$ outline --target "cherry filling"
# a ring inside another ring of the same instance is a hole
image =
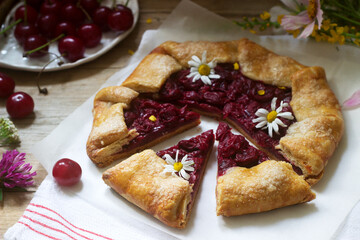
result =
[[[198,113],[192,112],[187,110],[186,107],[178,108],[169,103],[164,103],[162,104],[150,99],[136,98],[131,102],[131,107],[124,112],[125,121],[128,129],[135,129],[140,134],[132,140],[128,145],[124,146],[124,150],[130,150],[146,144],[150,142],[191,122],[199,120],[200,116]]]
[[[175,160],[177,150],[179,150],[178,158],[180,162],[185,155],[188,155],[188,160],[193,160],[194,164],[192,166],[195,170],[187,173],[190,175],[189,181],[190,184],[194,184],[193,188],[195,193],[198,186],[205,166],[205,162],[211,150],[214,143],[214,135],[212,130],[209,130],[199,135],[188,140],[182,140],[176,145],[165,150],[157,152],[158,156],[163,158],[164,154],[169,154]]]
[[[289,103],[292,97],[290,88],[280,87],[274,86],[250,79],[243,75],[240,70],[234,70],[233,64],[225,63],[219,64],[215,67],[215,73],[221,76],[219,79],[212,79],[212,85],[206,85],[200,80],[193,82],[192,78],[186,77],[190,73],[189,69],[182,70],[173,74],[169,77],[159,93],[159,100],[169,102],[182,106],[188,105],[191,108],[206,114],[218,116],[231,121],[237,125],[242,129],[260,146],[267,150],[279,159],[286,160],[275,147],[279,142],[280,138],[284,136],[288,126],[297,120],[290,120],[280,117],[279,118],[287,127],[279,127],[279,134],[273,133],[273,137],[269,137],[268,129],[255,128],[257,124],[252,121],[258,117],[255,114],[259,108],[263,108],[271,112],[271,101],[275,96],[277,99],[276,109],[282,100],[285,103]],[[292,112],[290,105],[282,109],[282,112]]]
[[[236,135],[231,132],[231,128],[225,123],[221,122],[218,127],[216,134],[216,138],[219,142],[218,151],[218,177],[224,175],[227,169],[237,166],[242,167],[246,167],[248,168],[256,165],[269,159],[266,154],[257,149],[250,145],[244,137],[240,135]]]

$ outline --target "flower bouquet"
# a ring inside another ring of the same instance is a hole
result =
[[[360,47],[360,0],[355,0],[281,0],[283,6],[275,6],[268,11],[263,12],[258,18],[251,18],[244,17],[242,21],[236,21],[235,23],[244,29],[248,29],[252,33],[265,30],[269,28],[276,29],[292,34],[296,38],[312,38],[319,42],[327,42],[340,45],[347,44]],[[360,106],[360,89],[347,100],[343,104],[343,108],[354,108]]]

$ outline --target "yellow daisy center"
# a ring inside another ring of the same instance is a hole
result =
[[[204,75],[208,76],[209,75],[211,70],[209,66],[205,64],[203,64],[198,67],[198,71],[200,75]]]
[[[310,19],[314,19],[316,15],[317,9],[317,7],[316,0],[309,0],[309,4],[307,10],[308,16],[309,14]]]
[[[174,164],[174,170],[179,171],[183,168],[183,164],[181,162],[177,162],[175,163]]]
[[[277,115],[277,112],[274,110],[270,112],[267,114],[267,120],[270,124],[272,122],[276,119]]]
[[[258,92],[258,95],[263,96],[265,94],[265,90],[258,90],[257,94]]]
[[[234,70],[239,70],[240,67],[238,63],[237,62],[233,64],[234,68]]]

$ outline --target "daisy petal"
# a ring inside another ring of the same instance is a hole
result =
[[[276,103],[277,99],[275,96],[272,100],[271,105],[271,109],[274,110],[276,109]]]
[[[269,123],[267,124],[268,128],[268,133],[270,137],[274,136],[272,134],[273,127],[271,123]]]
[[[264,121],[266,122],[266,117],[263,116],[252,120],[253,123]]]
[[[259,123],[254,127],[259,128],[261,128],[265,126],[266,124],[267,126],[267,121],[263,121]]]
[[[169,164],[173,165],[175,162],[175,161],[169,154],[165,154],[164,157],[165,157],[165,161]]]
[[[200,79],[202,77],[200,76],[202,75],[198,74],[194,76],[193,81],[194,82]]]
[[[256,116],[261,117],[266,117],[269,112],[265,109],[261,108],[260,109],[259,108],[255,114]]]
[[[208,65],[212,70],[216,67],[216,63],[215,60],[212,60],[212,61],[208,63]]]
[[[211,85],[211,82],[208,76],[204,75],[201,76],[201,80],[202,80],[204,84]]]
[[[193,57],[192,55],[192,60],[197,63],[200,64],[201,64],[201,62],[200,58],[195,55]]]
[[[280,119],[277,118],[273,121],[278,125],[283,127],[287,127],[288,126],[284,124]]]
[[[191,60],[189,61],[188,62],[189,66],[198,68],[200,65],[201,64],[192,60]]]
[[[291,112],[281,112],[283,113],[278,113],[277,117],[278,115],[278,117],[282,117],[286,119],[293,120],[294,118]]]
[[[209,78],[218,79],[220,78],[220,75],[215,74],[211,74],[210,73]]]
[[[344,101],[343,105],[343,109],[350,109],[358,107],[360,107],[360,89],[358,90],[348,99]]]
[[[187,171],[191,171],[191,172],[195,170],[193,167],[189,166],[183,166],[183,169]]]
[[[184,169],[181,169],[179,173],[181,177],[182,177],[186,180],[189,180],[190,176]]]
[[[207,60],[206,54],[207,56],[207,51],[204,51],[202,55],[202,62],[203,64],[206,63],[206,58]]]
[[[275,132],[275,133],[279,134],[278,130],[279,132],[279,128],[278,125],[274,120],[271,124],[273,128],[273,129]]]

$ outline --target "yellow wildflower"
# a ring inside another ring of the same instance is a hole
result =
[[[264,20],[266,20],[270,18],[271,16],[269,12],[265,11],[261,14],[260,13],[260,18]]]

